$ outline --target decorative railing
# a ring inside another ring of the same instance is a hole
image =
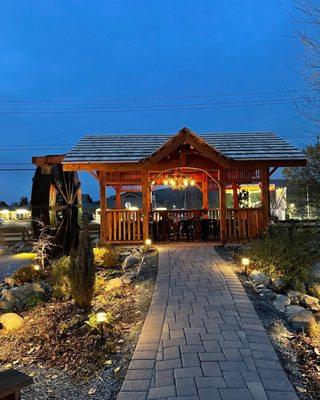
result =
[[[141,210],[114,209],[106,211],[105,232],[105,237],[108,242],[118,243],[129,243],[142,242],[143,240],[142,231],[143,233],[142,224],[142,219],[143,219]]]
[[[207,240],[220,241],[221,215],[225,214],[225,237],[226,241],[236,241],[256,238],[262,234],[265,227],[263,223],[263,212],[261,208],[232,209],[228,208],[222,212],[220,209],[198,210],[154,210],[149,213],[149,235],[154,241],[181,240]],[[113,209],[106,211],[105,226],[104,232],[106,241],[113,243],[138,243],[143,241],[143,214],[142,210]]]

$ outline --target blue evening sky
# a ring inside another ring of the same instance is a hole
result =
[[[0,5],[0,100],[73,100],[184,96],[279,91],[304,87],[297,71],[301,70],[301,45],[292,35],[292,21],[285,9],[290,9],[290,0],[200,0],[196,1],[160,0],[129,1],[81,0],[76,1],[58,0],[1,0]],[[1,135],[0,168],[32,168],[29,164],[3,164],[16,162],[25,163],[31,161],[31,156],[65,152],[86,133],[174,133],[185,125],[196,132],[273,130],[299,147],[316,139],[308,129],[308,124],[292,105],[221,107],[130,112],[78,112],[79,108],[95,108],[125,107],[153,105],[184,104],[262,100],[291,98],[289,93],[254,96],[204,97],[205,98],[63,103],[0,102],[0,129]],[[0,199],[9,202],[19,199],[23,195],[30,196],[32,172],[26,171],[10,172],[0,171]],[[97,185],[93,178],[83,178],[83,192],[89,192],[97,198]],[[56,112],[66,107],[76,109],[71,112]],[[17,113],[18,110],[35,109],[33,113]],[[44,108],[54,108],[53,113],[43,113]]]

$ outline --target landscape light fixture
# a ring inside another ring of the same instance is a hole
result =
[[[152,243],[152,242],[150,238],[146,239],[145,242],[146,246],[150,246]]]
[[[33,267],[35,271],[39,271],[40,270],[40,266],[37,264],[36,263]]]
[[[106,313],[104,309],[101,308],[97,310],[96,315],[96,320],[99,325],[100,329],[101,338],[102,342],[104,338],[104,329],[103,325],[105,322],[107,317]]]
[[[251,261],[248,257],[243,257],[241,260],[242,265],[244,266],[245,273],[247,276],[247,267],[250,265]]]

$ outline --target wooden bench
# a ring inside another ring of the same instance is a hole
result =
[[[20,390],[32,384],[33,382],[33,378],[25,374],[13,369],[9,369],[4,371],[0,372],[0,400],[16,400],[20,399]]]

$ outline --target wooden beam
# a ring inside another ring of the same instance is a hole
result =
[[[145,243],[145,240],[149,238],[149,222],[150,200],[150,192],[148,171],[142,171],[142,199],[143,221],[143,240]]]
[[[239,207],[238,189],[238,184],[235,182],[232,183],[233,197],[233,208],[238,209]]]
[[[106,212],[107,204],[106,195],[105,176],[104,172],[99,171],[98,174],[99,179],[100,199],[100,239],[102,243],[106,243]]]
[[[204,174],[203,180],[202,183],[202,207],[205,211],[206,210],[209,208],[209,201],[208,184],[208,178],[207,174]]]
[[[53,165],[57,164],[61,164],[65,156],[65,154],[61,155],[52,155],[40,156],[36,156],[32,157],[32,163],[38,166]]]
[[[225,243],[227,239],[227,235],[226,214],[226,176],[225,170],[220,170],[219,173],[219,181],[220,185],[219,190],[219,195],[220,223],[220,239],[222,243]]]
[[[136,163],[100,163],[96,162],[92,163],[71,163],[63,164],[63,171],[89,171],[96,170],[112,172],[132,172],[138,170],[157,171],[161,171],[167,169],[177,168],[181,167],[179,158],[177,160],[166,162],[158,162],[151,165],[145,165],[140,162]],[[230,169],[259,169],[267,167],[283,167],[287,166],[291,167],[300,166],[306,166],[306,160],[256,160],[240,161],[230,160],[228,167]],[[194,163],[192,159],[188,159],[188,167],[201,168],[205,170],[212,170],[212,162],[208,161],[202,162],[198,160]]]
[[[116,196],[116,207],[117,209],[121,209],[121,186],[115,186]]]
[[[265,169],[261,169],[261,200],[263,212],[263,224],[265,228],[268,226],[270,217],[270,202],[269,181],[269,172],[268,168],[263,168]]]
[[[180,155],[180,165],[183,167],[187,166],[187,151],[186,146],[184,143],[181,148]]]

